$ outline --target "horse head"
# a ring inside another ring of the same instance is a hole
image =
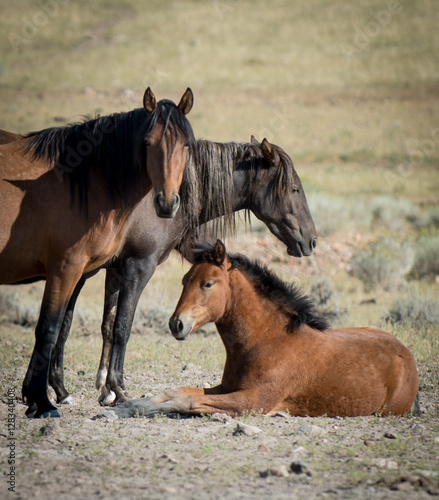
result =
[[[175,216],[180,204],[179,190],[181,185],[185,168],[188,149],[196,142],[191,126],[186,117],[193,105],[193,93],[189,87],[184,93],[178,105],[169,100],[157,101],[149,86],[144,95],[143,104],[148,116],[148,125],[142,137],[142,141],[146,149],[146,168],[153,185],[155,192],[154,202],[157,215],[164,218],[171,218]]]
[[[257,180],[254,184],[254,191],[252,195],[252,203],[250,208],[257,217],[265,223],[273,234],[287,246],[288,255],[298,257],[311,255],[317,244],[317,238],[315,226],[308,207],[306,197],[299,177],[294,168],[293,163],[289,157],[280,147],[270,144],[268,140],[264,139],[261,144],[262,155],[268,164],[268,168],[262,169]],[[270,192],[267,197],[267,186],[271,186]],[[256,142],[253,135],[252,142]]]

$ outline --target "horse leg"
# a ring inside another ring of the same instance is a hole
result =
[[[73,268],[72,273],[50,273],[47,277],[40,314],[35,333],[35,345],[27,372],[24,380],[22,392],[23,400],[29,405],[26,416],[36,418],[50,416],[59,417],[59,413],[49,400],[47,393],[48,376],[52,351],[55,346],[68,303],[73,292],[74,288],[82,273],[76,274]]]
[[[154,258],[133,260],[125,262],[122,271],[122,277],[113,332],[113,343],[106,383],[107,390],[112,390],[116,395],[116,403],[121,403],[132,397],[126,392],[124,384],[124,378],[123,373],[126,348],[130,335],[135,312],[140,296],[145,287],[155,270],[158,263]]]
[[[64,368],[63,359],[65,346],[70,330],[73,318],[73,314],[76,302],[80,292],[85,284],[86,279],[83,275],[75,288],[75,289],[67,307],[57,341],[52,353],[49,375],[49,383],[55,391],[57,398],[57,403],[70,404],[74,403],[72,398],[64,386]]]
[[[116,397],[113,391],[107,389],[106,382],[113,342],[113,331],[120,288],[121,276],[119,270],[113,269],[107,269],[106,274],[103,318],[101,326],[101,331],[103,343],[99,367],[95,383],[96,389],[101,391],[99,398],[99,403],[103,405],[108,405],[112,403]]]

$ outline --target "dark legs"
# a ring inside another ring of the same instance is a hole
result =
[[[24,402],[28,404],[27,416],[36,418],[48,416],[59,417],[57,410],[49,401],[47,393],[47,385],[52,352],[57,341],[60,328],[71,296],[79,276],[72,273],[55,274],[49,275],[47,279],[39,318],[35,333],[35,345],[29,366],[23,383],[22,394]]]
[[[100,400],[102,404],[110,404],[112,390],[116,396],[116,402],[120,403],[130,398],[125,388],[123,374],[125,353],[130,334],[136,308],[141,294],[156,268],[157,262],[151,259],[125,262],[121,275],[115,270],[107,270],[107,276],[104,315],[102,331],[104,342],[97,382],[101,380],[102,375],[105,371],[104,365],[109,358],[105,388],[102,388]],[[111,340],[109,340],[112,335],[112,344],[110,347]],[[107,277],[110,272],[112,277]],[[120,290],[117,295],[116,289]],[[113,326],[111,335],[111,325]]]
[[[58,338],[58,339],[52,353],[49,377],[49,383],[55,391],[57,398],[57,403],[72,403],[71,397],[65,388],[64,383],[64,369],[63,360],[65,345],[70,331],[75,305],[80,292],[85,284],[86,279],[83,275],[78,283],[70,300],[66,310]]]
[[[104,405],[108,405],[112,403],[116,397],[113,391],[106,387],[106,383],[111,354],[113,343],[113,332],[122,277],[120,273],[117,269],[108,269],[106,272],[104,308],[101,329],[102,338],[103,342],[100,363],[96,379],[96,389],[101,391],[99,398],[99,402]]]

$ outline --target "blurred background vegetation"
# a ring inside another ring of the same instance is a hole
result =
[[[195,93],[195,105],[189,116],[197,137],[220,141],[249,141],[251,133],[279,145],[290,155],[303,182],[320,239],[314,256],[298,260],[287,256],[285,248],[255,219],[252,232],[239,231],[239,236],[227,242],[230,248],[261,259],[288,280],[297,279],[332,314],[334,325],[366,325],[382,327],[397,335],[412,349],[420,363],[437,363],[439,356],[439,69],[439,3],[433,0],[345,2],[338,0],[311,0],[307,2],[246,0],[150,0],[84,1],[51,0],[2,2],[0,25],[0,128],[22,133],[81,120],[84,115],[108,114],[140,107],[145,88],[150,85],[158,98],[178,100],[189,85]],[[137,361],[157,359],[157,350],[147,348],[141,334],[158,328],[168,338],[166,319],[172,311],[180,292],[180,280],[188,266],[173,256],[160,267],[144,293],[138,310],[132,343],[128,348],[128,371]],[[1,350],[5,364],[17,363],[32,345],[32,325],[36,322],[42,286],[0,288],[0,330],[18,354],[14,361],[6,354],[11,348]],[[100,343],[98,335],[103,293],[103,273],[99,273],[88,285],[79,302],[75,322],[76,339],[69,346],[70,365],[87,356],[96,368]],[[202,360],[200,353],[217,345],[218,353],[211,365],[220,370],[223,359],[218,338],[211,337],[208,349],[201,338],[177,347],[171,339],[161,342],[169,350],[178,350],[187,359]],[[21,330],[19,346],[15,329]]]

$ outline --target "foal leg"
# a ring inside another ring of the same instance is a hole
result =
[[[49,383],[55,391],[57,398],[57,403],[74,404],[73,399],[65,388],[64,383],[64,368],[63,359],[65,346],[70,330],[73,318],[73,314],[76,302],[80,292],[85,284],[86,279],[83,275],[78,283],[68,304],[57,341],[52,353],[49,375]]]
[[[146,399],[134,399],[123,403],[103,412],[102,415],[111,418],[126,418],[140,416],[152,417],[157,414],[164,414],[177,413],[187,415],[195,415],[219,413],[225,413],[232,416],[236,416],[246,411],[259,411],[268,412],[271,408],[273,403],[264,401],[265,388],[258,388],[226,394],[209,392],[219,390],[221,386],[212,389],[192,388],[185,387],[173,389],[162,395]]]
[[[154,256],[147,259],[130,260],[124,262],[122,270],[122,282],[121,280],[116,314],[113,331],[113,344],[111,353],[106,386],[108,391],[112,390],[116,395],[116,403],[120,403],[132,398],[125,389],[123,371],[126,348],[130,335],[135,312],[140,296],[145,287],[155,270],[157,265],[157,261]]]

